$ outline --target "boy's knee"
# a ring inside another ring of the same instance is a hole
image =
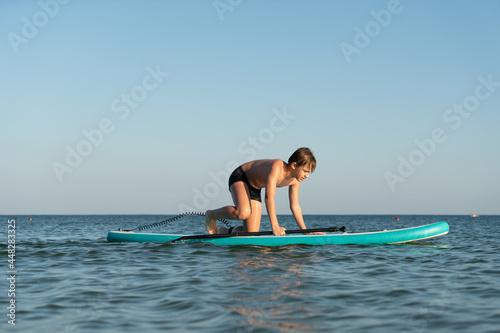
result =
[[[236,212],[236,218],[240,220],[245,220],[249,218],[251,214],[251,209],[249,208],[246,208],[242,209],[238,209]]]

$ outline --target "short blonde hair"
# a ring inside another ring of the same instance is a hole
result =
[[[303,147],[298,149],[289,157],[288,164],[295,162],[298,167],[307,166],[311,167],[311,172],[315,170],[316,166],[316,161],[315,157],[310,149],[305,147]]]

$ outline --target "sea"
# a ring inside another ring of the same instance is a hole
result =
[[[412,332],[500,332],[500,216],[418,215],[305,215],[308,228],[317,228],[346,226],[348,233],[410,227],[441,221],[449,222],[450,231],[447,235],[410,244],[394,245],[343,245],[263,247],[251,246],[220,246],[207,243],[185,244],[145,243],[109,243],[106,239],[107,231],[120,229],[128,229],[163,221],[172,217],[164,215],[15,215],[1,216],[0,247],[3,276],[0,286],[1,332],[94,332]],[[190,234],[205,234],[203,216],[188,216],[149,231]],[[288,229],[297,229],[292,216],[278,216],[280,224]],[[264,216],[260,230],[270,230],[269,220]]]

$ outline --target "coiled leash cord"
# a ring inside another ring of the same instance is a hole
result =
[[[157,227],[170,223],[187,216],[205,216],[205,213],[199,212],[186,212],[173,217],[166,220],[151,224],[143,226],[140,226],[130,230],[126,230],[118,229],[118,231],[124,231],[128,232],[135,231],[140,231]],[[223,219],[217,219],[220,221],[225,224],[228,228],[232,228],[232,227],[228,222],[227,220]]]

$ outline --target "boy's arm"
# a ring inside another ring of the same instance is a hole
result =
[[[297,184],[289,186],[289,194],[290,208],[298,226],[299,226],[300,229],[306,229],[301,209],[299,202],[299,194],[298,196],[300,183]]]
[[[274,236],[281,236],[285,235],[285,228],[279,226],[276,214],[275,201],[274,197],[275,195],[277,182],[279,173],[281,172],[283,167],[281,161],[278,161],[271,164],[267,179],[265,193],[265,199],[266,207],[271,224],[272,229]]]

